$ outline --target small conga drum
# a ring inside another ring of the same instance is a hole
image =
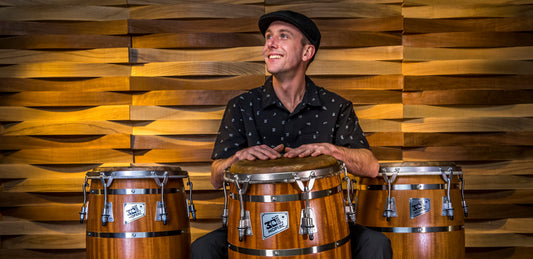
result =
[[[184,187],[183,178],[188,178],[188,173],[177,167],[117,167],[97,168],[87,173],[83,187],[84,197],[80,220],[87,219],[86,238],[87,258],[188,258],[190,254],[190,241],[189,212],[195,212],[191,201],[187,201]],[[88,201],[86,197],[86,188],[89,180],[91,180]]]
[[[379,175],[375,178],[361,178],[358,192],[357,213],[357,220],[358,224],[384,233],[391,241],[393,249],[394,258],[464,258],[465,250],[464,217],[468,214],[464,200],[463,187],[464,187],[463,174],[460,168],[451,163],[405,162],[403,163],[381,163]]]
[[[230,186],[226,201],[229,255],[230,258],[282,257],[301,258],[350,258],[350,238],[345,206],[341,175],[344,166],[331,156],[314,157],[270,160],[240,161],[235,163],[224,174],[224,189],[226,193],[226,185]]]

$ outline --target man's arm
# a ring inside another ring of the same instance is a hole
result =
[[[313,144],[308,144],[295,148],[286,148],[286,152],[284,156],[291,158],[298,157],[317,156],[322,154],[326,155],[330,155],[344,162],[348,171],[353,174],[358,176],[375,177],[377,176],[379,169],[379,165],[378,161],[370,150],[362,148],[358,148],[358,149],[342,147],[327,143],[315,143]]]
[[[220,189],[223,185],[223,176],[224,170],[230,167],[234,163],[241,160],[254,160],[258,159],[262,160],[275,159],[281,157],[280,153],[284,147],[282,143],[274,148],[271,148],[264,144],[262,145],[254,146],[243,149],[238,151],[232,156],[228,158],[224,159],[218,159],[213,162],[211,168],[211,182],[215,189]]]

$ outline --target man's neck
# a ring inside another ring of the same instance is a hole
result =
[[[288,111],[292,113],[294,110],[302,100],[305,93],[306,83],[305,74],[295,76],[287,77],[278,76],[274,75],[272,82],[274,90],[277,96]]]

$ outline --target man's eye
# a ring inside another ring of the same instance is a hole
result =
[[[287,38],[287,35],[286,34],[281,34],[281,38],[285,38],[283,39]]]

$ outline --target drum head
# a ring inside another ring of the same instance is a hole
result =
[[[169,178],[180,178],[187,177],[187,172],[176,166],[172,166],[138,167],[133,166],[131,167],[104,167],[96,168],[87,173],[88,178],[110,177],[117,178],[145,178],[162,177],[166,172]]]
[[[291,178],[309,178],[313,173],[318,178],[332,175],[340,171],[340,165],[334,157],[326,155],[321,155],[316,157],[294,158],[282,158],[271,160],[242,160],[237,162],[232,165],[229,171],[225,173],[225,178],[228,180],[234,180],[236,175],[239,179],[243,180],[248,177],[252,182],[256,181],[275,182],[290,182],[294,180]]]

